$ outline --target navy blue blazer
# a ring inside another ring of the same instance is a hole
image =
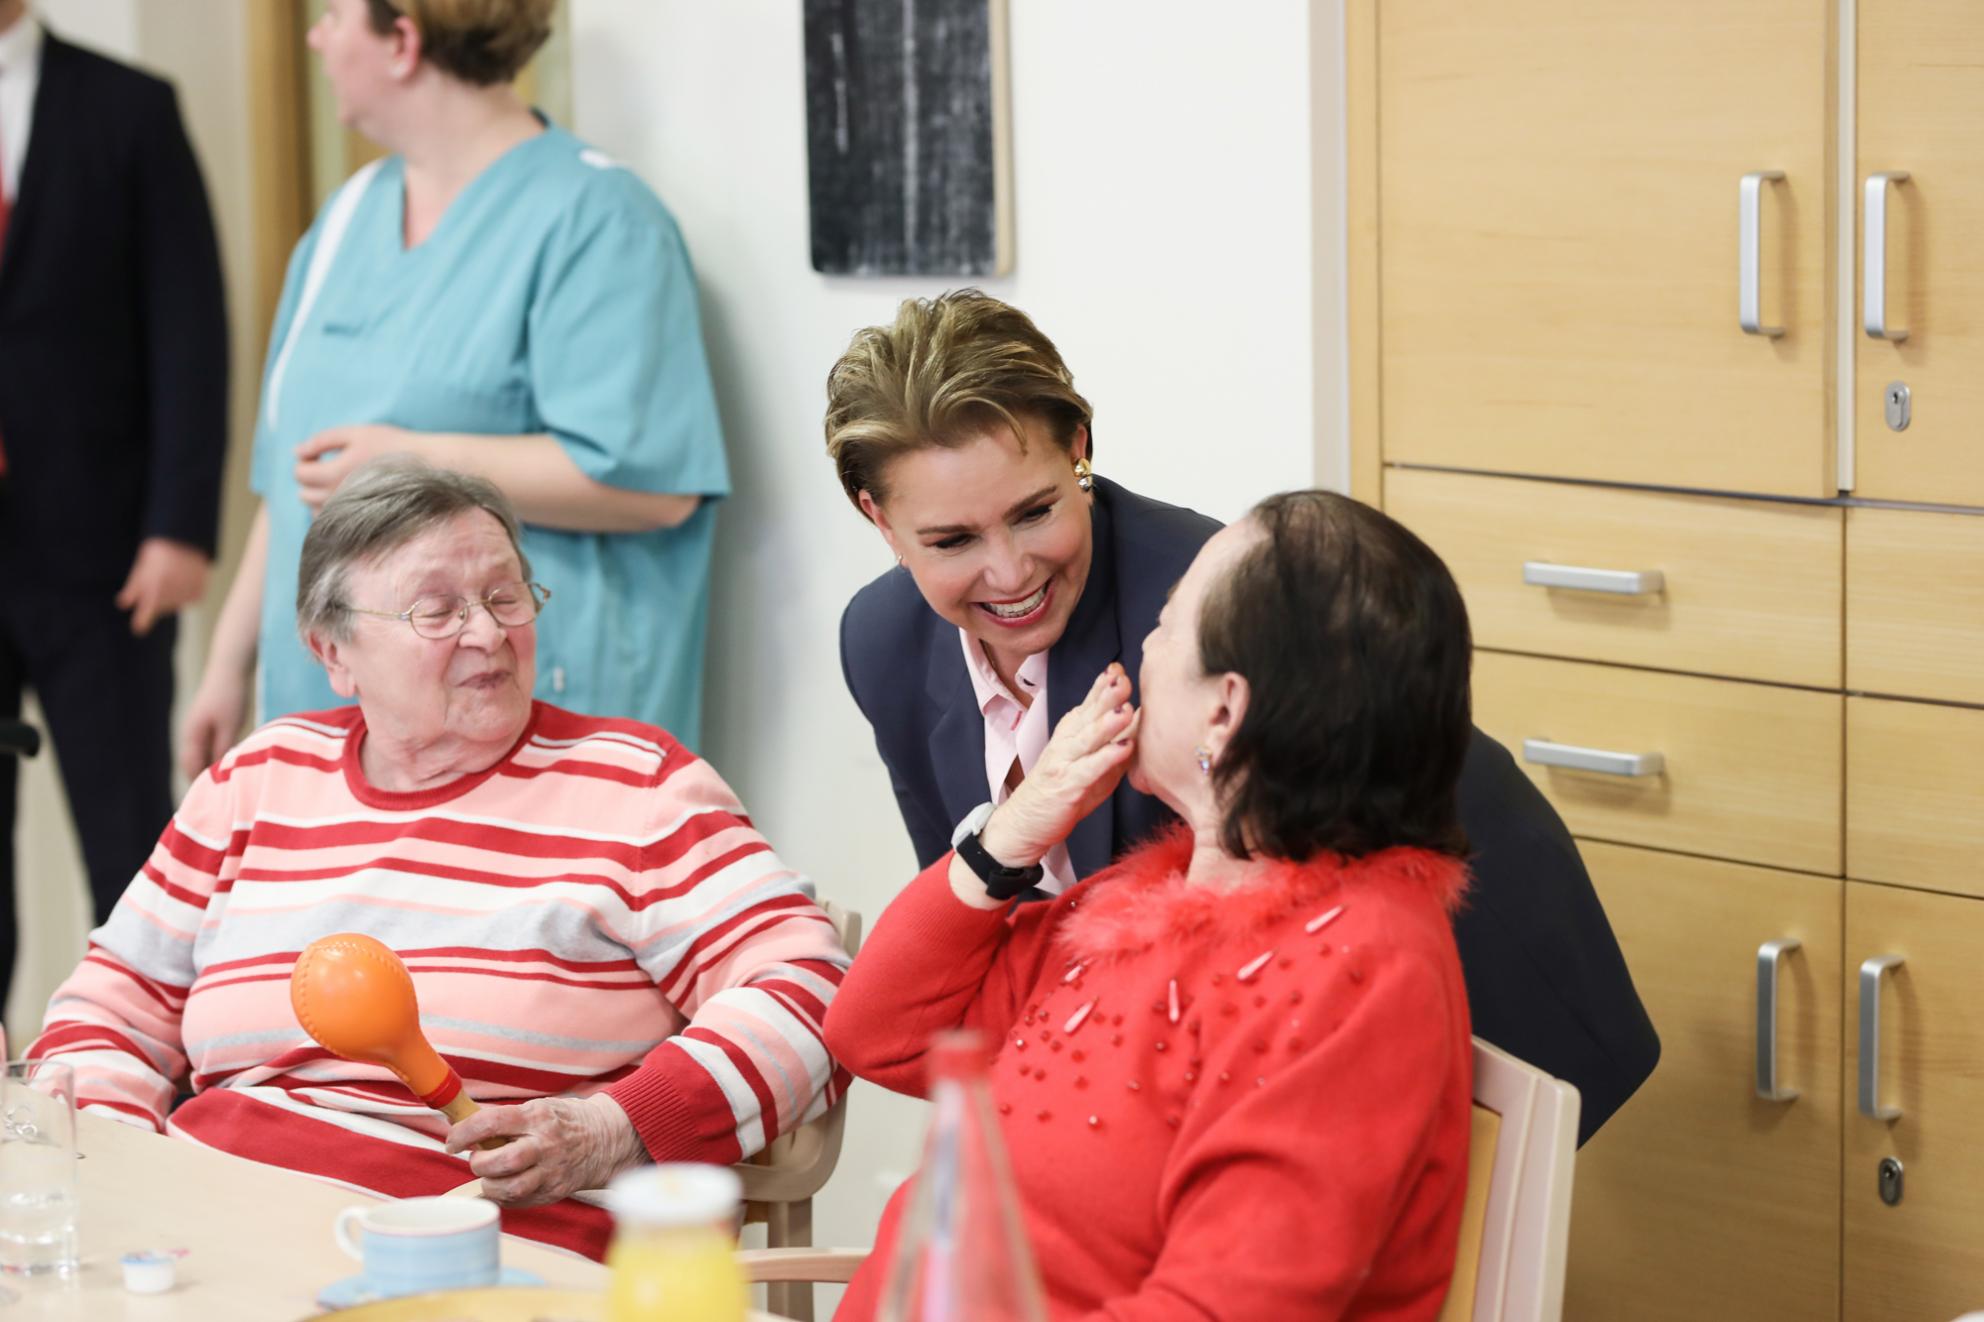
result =
[[[1651,1075],[1660,1046],[1574,843],[1559,817],[1503,747],[1476,729],[1460,785],[1460,815],[1474,851],[1472,889],[1454,924],[1476,1035],[1579,1087],[1581,1143]],[[861,589],[842,615],[841,656],[848,688],[873,730],[920,864],[926,867],[947,852],[955,824],[987,798],[983,725],[955,628],[929,609],[907,571],[898,566]],[[1094,553],[1089,578],[1068,627],[1049,655],[1049,725],[1071,708],[1107,663],[1121,661],[1135,684],[1145,640],[1172,586],[1219,524],[1201,514],[1141,497],[1098,476],[1092,509]],[[1168,808],[1124,783],[1072,833],[1067,845],[1076,876],[1087,877],[1172,818]]]
[[[0,424],[9,470],[0,498],[0,578],[45,588],[112,595],[126,578],[141,539],[159,535],[214,552],[228,423],[228,348],[220,258],[206,194],[170,84],[46,34],[28,148],[0,259]]]

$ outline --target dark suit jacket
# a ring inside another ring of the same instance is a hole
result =
[[[28,149],[0,258],[0,433],[10,470],[0,497],[0,578],[48,588],[115,591],[129,572],[140,539],[162,535],[213,553],[227,428],[227,338],[219,256],[206,194],[169,84],[62,41],[50,32],[45,38]]]
[[[1475,730],[1460,785],[1460,815],[1474,850],[1472,890],[1454,925],[1477,1035],[1579,1087],[1581,1143],[1634,1092],[1655,1067],[1660,1046],[1579,855],[1561,820],[1504,748]],[[873,729],[920,863],[925,867],[947,852],[953,826],[987,798],[982,722],[955,629],[928,608],[907,572],[898,567],[861,589],[842,616],[841,659],[848,687]],[[1135,682],[1144,640],[1172,586],[1219,524],[1199,514],[1149,500],[1098,477],[1093,512],[1094,551],[1090,577],[1066,631],[1049,655],[1049,724],[1060,719],[1108,662],[1120,659]],[[1125,783],[1069,837],[1070,860],[1078,877],[1098,872],[1117,854],[1171,819],[1168,808]]]

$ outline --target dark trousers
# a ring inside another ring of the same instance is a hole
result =
[[[10,584],[0,595],[0,719],[18,718],[24,688],[33,688],[42,708],[81,845],[97,923],[102,922],[149,855],[172,813],[170,724],[176,619],[161,621],[144,639],[131,636],[128,613],[114,607],[114,589],[84,592],[24,592]],[[47,939],[39,933],[16,933],[16,872],[14,834],[19,767],[14,758],[0,754],[0,1012],[4,1012],[20,936],[30,943]],[[81,946],[52,953],[57,965],[72,966],[86,952]]]

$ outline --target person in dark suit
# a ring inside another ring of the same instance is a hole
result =
[[[169,84],[63,41],[40,24],[21,0],[0,0],[0,465],[0,721],[18,715],[25,686],[35,689],[57,751],[100,922],[139,869],[173,811],[169,717],[176,610],[202,597],[214,550],[227,418],[227,340],[219,254],[206,194]],[[15,951],[13,877],[14,759],[0,757],[0,1002],[4,1001]]]
[[[894,324],[860,330],[828,378],[827,442],[848,498],[879,530],[900,564],[860,590],[843,613],[840,650],[848,689],[871,726],[922,867],[975,835],[996,804],[1031,771],[1049,733],[1112,661],[1137,676],[1144,642],[1173,586],[1220,524],[1201,514],[1144,497],[1091,472],[1091,412],[1055,348],[1024,314],[973,289],[903,303]],[[1476,1034],[1579,1088],[1581,1143],[1632,1094],[1656,1066],[1660,1045],[1574,843],[1553,809],[1500,745],[1475,729],[1461,776],[1460,817],[1472,847],[1473,889],[1454,922]],[[1052,895],[1094,872],[1172,819],[1163,804],[1119,781],[1045,861],[1036,889]]]

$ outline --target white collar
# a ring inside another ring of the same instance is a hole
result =
[[[30,9],[10,27],[0,34],[0,71],[12,73],[38,68],[43,45],[44,30],[34,11]]]

